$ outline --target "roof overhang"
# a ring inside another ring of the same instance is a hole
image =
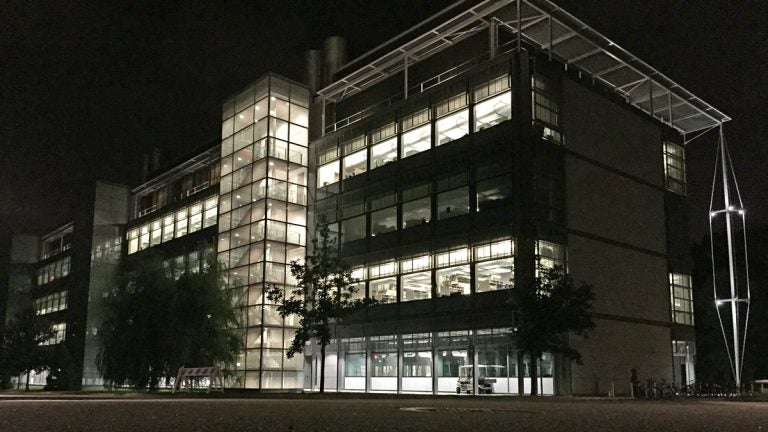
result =
[[[729,117],[567,12],[548,0],[487,0],[480,2],[359,68],[317,92],[320,98],[328,102],[337,102],[385,79],[473,34],[488,28],[493,21],[500,28],[519,34],[522,41],[548,54],[552,58],[562,62],[569,68],[574,68],[610,88],[627,102],[656,119],[676,129],[684,135],[710,129],[730,120]]]

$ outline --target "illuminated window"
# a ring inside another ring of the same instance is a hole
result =
[[[681,195],[686,195],[685,151],[683,147],[670,142],[664,141],[664,158],[665,180],[665,185],[667,189]]]
[[[672,321],[675,323],[687,325],[694,325],[693,310],[692,287],[692,279],[690,275],[675,273],[670,273],[669,277],[671,301]]]
[[[429,124],[430,116],[430,109],[425,109],[405,117],[401,120],[402,140],[402,147],[400,157],[403,158],[428,150],[431,146],[431,124]]]
[[[559,244],[542,240],[538,240],[536,244],[536,251],[537,267],[536,272],[538,278],[538,273],[540,269],[552,269],[558,267],[567,270],[566,265],[565,247]]]
[[[407,301],[427,299],[431,298],[432,280],[430,271],[412,273],[401,276],[401,301]]]
[[[340,173],[339,170],[339,162],[340,161],[336,160],[325,165],[319,167],[317,171],[317,187],[321,187],[329,185],[338,182]],[[361,152],[364,154],[366,152]]]

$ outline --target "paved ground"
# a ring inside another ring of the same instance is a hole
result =
[[[662,432],[671,431],[768,431],[768,402],[682,401],[648,401],[554,398],[536,399],[456,397],[452,398],[336,399],[332,398],[246,399],[119,398],[108,400],[94,398],[59,400],[36,398],[24,399],[0,398],[0,431],[115,431],[264,431],[344,431],[367,432],[390,431],[461,431],[466,432],[483,431],[619,431],[623,432],[644,431]]]

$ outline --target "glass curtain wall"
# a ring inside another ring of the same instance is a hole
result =
[[[339,364],[334,363],[336,342],[332,342],[326,362],[332,361],[334,369],[328,371],[331,375],[340,374],[341,391],[365,392],[455,394],[516,394],[521,380],[526,393],[531,390],[530,359],[524,355],[522,380],[518,379],[517,352],[511,342],[508,328],[488,328],[483,329],[359,337],[338,340],[340,349]],[[546,395],[554,395],[554,362],[551,353],[543,353],[539,363],[538,388]]]
[[[290,289],[295,285],[286,263],[305,256],[306,236],[308,116],[309,94],[304,88],[274,76],[267,76],[224,104],[222,130],[221,194],[218,209],[218,259],[228,267],[228,282],[234,297],[239,299],[244,319],[246,348],[232,367],[235,376],[231,386],[258,389],[303,389],[303,356],[286,357],[285,353],[295,333],[296,321],[291,319],[283,320],[264,294],[264,287],[274,285]]]

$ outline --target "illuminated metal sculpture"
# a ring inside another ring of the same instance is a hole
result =
[[[748,261],[746,235],[745,212],[723,131],[721,124],[710,205],[710,248],[711,254],[715,305],[737,390],[740,391],[744,354],[750,307],[750,292],[748,272]],[[725,274],[719,274],[717,270],[723,260],[727,260],[727,279]],[[716,208],[715,197],[722,186],[722,208]],[[720,252],[722,245],[715,245],[724,241],[727,246],[727,257],[723,257]],[[715,233],[724,233],[724,237],[715,238]],[[727,322],[730,315],[730,333],[727,329]]]

